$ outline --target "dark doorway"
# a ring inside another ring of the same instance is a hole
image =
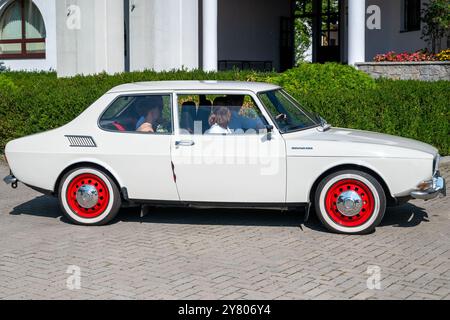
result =
[[[301,53],[299,56],[298,51],[304,51],[308,46],[312,47],[312,61],[321,63],[329,61],[342,62],[341,54],[342,38],[341,14],[343,4],[343,0],[296,0],[294,7],[294,12],[295,36],[296,42],[295,47],[296,51],[296,62],[301,61]]]
[[[341,40],[340,29],[340,21],[341,5],[339,0],[323,0],[318,2],[319,6],[318,11],[319,13],[317,34],[314,40],[318,41],[317,46],[316,62],[337,61],[341,61],[340,52],[340,44]]]
[[[294,30],[293,21],[291,17],[281,17],[280,22],[280,71],[283,72],[293,67],[295,62],[294,55],[295,50],[294,49]]]

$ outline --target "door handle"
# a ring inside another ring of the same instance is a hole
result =
[[[182,146],[188,147],[190,146],[194,146],[195,144],[195,142],[191,140],[180,140],[182,141],[177,141],[175,142],[175,146],[179,147]]]

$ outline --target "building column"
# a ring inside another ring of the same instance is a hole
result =
[[[203,56],[203,71],[217,71],[218,67],[218,4],[218,0],[203,0]]]
[[[366,0],[348,0],[348,62],[351,66],[358,62],[365,62],[365,28]]]

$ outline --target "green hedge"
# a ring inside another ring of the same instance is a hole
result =
[[[104,74],[93,76],[80,76],[72,78],[58,79],[54,73],[3,72],[0,76],[0,152],[4,150],[5,143],[14,138],[58,127],[72,120],[94,101],[111,88],[119,84],[138,81],[167,80],[225,80],[264,81],[280,84],[309,109],[319,113],[333,125],[382,132],[416,139],[435,145],[443,155],[450,155],[449,130],[450,82],[445,81],[435,82],[375,80],[351,67],[332,63],[328,64],[305,64],[281,74],[271,73],[241,72],[235,71],[214,73],[179,71],[157,73],[150,71],[119,74],[112,76]]]

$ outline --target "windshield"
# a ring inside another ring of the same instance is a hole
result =
[[[283,133],[305,129],[320,125],[315,116],[301,107],[298,102],[283,90],[279,89],[272,91],[264,92],[259,94],[259,98],[264,105],[266,109],[271,115],[279,129]]]

